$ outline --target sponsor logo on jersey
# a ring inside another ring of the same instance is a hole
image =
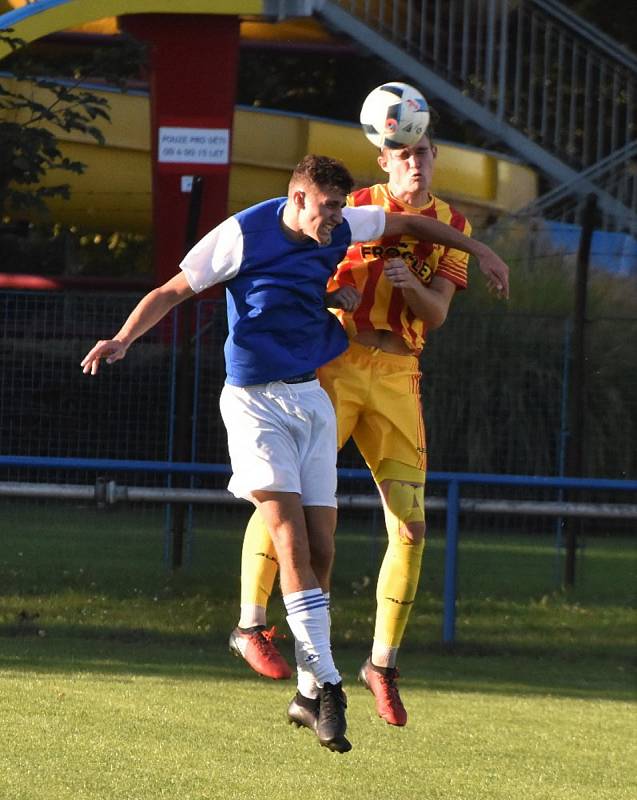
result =
[[[413,273],[419,276],[424,283],[429,282],[433,273],[431,268],[423,259],[419,259],[413,251],[414,244],[407,242],[400,242],[386,246],[380,244],[368,245],[361,245],[361,255],[366,260],[377,259],[381,259],[386,261],[395,258],[402,258]]]

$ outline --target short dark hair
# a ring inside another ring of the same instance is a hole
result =
[[[291,176],[290,185],[297,183],[310,183],[323,188],[337,189],[346,195],[350,193],[354,185],[354,181],[347,167],[339,160],[326,156],[311,154],[305,156],[296,166]]]

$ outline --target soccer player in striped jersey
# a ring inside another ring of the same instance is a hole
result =
[[[178,274],[144,296],[112,339],[98,341],[81,362],[85,374],[97,375],[103,361],[110,364],[124,358],[132,343],[153,327],[175,306],[211,286],[225,284],[229,333],[224,347],[226,378],[220,400],[233,473],[228,487],[234,495],[251,501],[267,522],[281,572],[281,587],[300,667],[316,691],[311,725],[321,745],[342,754],[352,749],[346,735],[346,700],[340,675],[331,653],[328,587],[336,522],[337,433],[334,406],[316,378],[316,369],[347,350],[347,335],[327,306],[355,310],[359,294],[352,286],[326,293],[326,284],[352,242],[406,233],[469,248],[499,274],[504,266],[488,247],[469,240],[436,221],[387,213],[379,206],[344,207],[354,181],[344,165],[326,156],[308,155],[298,163],[290,179],[287,196],[268,200],[235,214],[211,230],[185,255]],[[247,654],[255,638],[237,636],[234,643]]]
[[[443,325],[456,291],[466,288],[468,254],[462,250],[435,244],[402,233],[352,245],[328,285],[328,290],[350,288],[361,295],[356,309],[336,311],[349,339],[349,350],[319,369],[319,380],[333,402],[337,415],[339,448],[352,437],[372,472],[382,499],[389,542],[377,581],[377,613],[371,653],[361,668],[359,678],[374,695],[378,714],[390,725],[404,726],[408,717],[397,688],[397,655],[415,598],[425,541],[424,488],[426,464],[426,442],[421,403],[419,357],[429,331]],[[463,215],[430,192],[437,149],[429,133],[412,147],[382,149],[377,161],[388,176],[387,183],[361,189],[348,196],[348,206],[377,205],[390,212],[436,219],[468,236],[472,229]],[[240,626],[232,633],[231,646],[234,651],[242,630],[265,636],[266,609],[278,565],[264,525],[256,513],[248,525],[243,551]],[[310,671],[298,670],[298,692],[289,709],[290,722],[312,727],[312,702],[318,695]],[[289,677],[284,660],[269,638],[252,659],[242,654],[253,668],[272,677]],[[488,282],[501,296],[508,297],[508,273],[495,278],[480,264]]]

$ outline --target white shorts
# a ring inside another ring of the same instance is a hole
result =
[[[225,384],[220,397],[221,414],[228,433],[228,446],[233,473],[228,488],[233,495],[250,500],[252,491],[267,490],[298,493],[304,506],[310,505],[336,507],[337,475],[336,471],[337,449],[336,420],[331,400],[316,379],[304,383],[287,384],[280,381],[248,387],[238,387]]]

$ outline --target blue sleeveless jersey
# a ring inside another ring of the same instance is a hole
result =
[[[228,383],[237,386],[248,386],[292,377],[312,371],[344,352],[348,345],[347,337],[337,318],[325,308],[326,284],[351,242],[351,229],[347,221],[333,229],[331,244],[321,247],[312,239],[302,243],[290,241],[283,232],[280,219],[287,198],[275,198],[234,215],[241,229],[242,257],[238,271],[226,284],[229,334],[224,348]]]

